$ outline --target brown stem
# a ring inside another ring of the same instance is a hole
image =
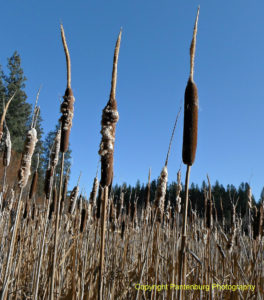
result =
[[[1,300],[7,299],[6,298],[6,294],[8,289],[10,272],[12,264],[13,257],[13,253],[16,239],[18,226],[22,208],[22,199],[21,201],[23,190],[23,186],[20,190],[20,192],[17,206],[17,210],[14,227],[10,244],[9,250],[7,263],[5,273],[4,281],[2,291]]]
[[[99,275],[98,294],[98,298],[99,300],[103,300],[103,286],[104,266],[104,259],[105,239],[106,219],[107,208],[108,194],[108,186],[107,186],[103,188],[102,195],[102,207],[101,226],[101,238],[100,257]]]
[[[187,228],[187,224],[188,204],[188,195],[189,189],[188,187],[189,183],[189,179],[191,166],[187,165],[186,175],[185,182],[185,191],[184,212],[183,219],[182,236],[182,240],[180,253],[179,260],[180,265],[179,268],[179,276],[178,281],[179,279],[179,285],[186,284],[186,250]],[[183,298],[183,290],[181,289],[178,294],[178,300],[184,299]]]
[[[51,285],[50,294],[50,300],[53,300],[54,298],[54,287],[55,275],[55,271],[57,255],[57,249],[59,230],[59,221],[60,207],[62,192],[63,173],[64,167],[64,157],[65,153],[63,152],[62,151],[61,170],[60,176],[59,193],[59,197],[58,202],[56,208],[57,208],[56,217],[55,229],[54,246],[53,264],[52,267]]]

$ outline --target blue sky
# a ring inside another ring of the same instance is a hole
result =
[[[27,78],[26,89],[29,102],[33,103],[39,86],[44,84],[39,98],[45,132],[53,130],[59,117],[59,96],[63,96],[66,86],[66,66],[59,30],[60,20],[63,24],[72,60],[72,86],[76,100],[73,124],[70,138],[73,158],[71,185],[76,184],[80,171],[82,171],[81,187],[89,194],[92,181],[96,171],[100,138],[100,123],[102,110],[109,98],[114,46],[121,25],[123,29],[118,68],[117,100],[120,117],[116,131],[114,183],[128,182],[133,185],[137,179],[146,183],[149,166],[152,168],[152,178],[157,178],[163,166],[174,121],[179,108],[183,104],[184,92],[189,72],[189,50],[197,7],[200,6],[194,79],[198,87],[199,97],[199,122],[196,160],[191,171],[191,181],[200,185],[208,173],[212,183],[216,180],[225,185],[229,183],[237,186],[243,181],[250,182],[254,194],[258,200],[264,181],[264,124],[263,120],[264,104],[264,93],[263,84],[264,74],[263,1],[247,1],[243,0],[217,1],[128,0],[94,1],[2,1],[0,24],[2,38],[0,64],[5,67],[7,58],[16,50],[21,54],[22,67]],[[175,180],[181,161],[183,118],[181,114],[176,131],[168,168],[170,181]]]

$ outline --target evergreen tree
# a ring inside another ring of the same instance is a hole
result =
[[[5,87],[3,82],[4,78],[4,75],[1,64],[0,66],[0,97],[1,111],[2,113],[2,107],[3,107],[2,103],[5,99]]]
[[[15,96],[10,105],[6,116],[6,120],[11,136],[13,149],[19,152],[23,151],[24,142],[27,129],[27,125],[30,117],[31,107],[30,103],[26,103],[27,96],[24,90],[26,78],[21,67],[21,60],[19,54],[16,52],[8,59],[8,63],[9,75],[7,76],[2,74],[2,78],[4,79],[6,87],[5,100],[6,101],[16,92]],[[3,105],[0,105],[1,113]]]

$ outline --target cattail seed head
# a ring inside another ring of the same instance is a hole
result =
[[[80,230],[81,234],[85,229],[85,228],[87,221],[88,216],[87,211],[84,207],[81,212],[81,217]]]
[[[64,100],[62,104],[61,105],[61,111],[62,115],[60,120],[61,122],[62,127],[61,132],[61,136],[60,151],[64,153],[68,150],[69,142],[70,131],[72,126],[72,121],[74,113],[74,105],[75,99],[71,88],[67,88],[65,92],[65,94],[63,98]]]
[[[92,190],[90,194],[89,203],[93,205],[96,203],[96,199],[98,187],[99,182],[98,184],[98,182],[97,175],[94,179]]]
[[[113,166],[114,146],[115,138],[116,124],[119,119],[119,115],[117,109],[117,103],[115,97],[116,92],[117,70],[117,65],[120,45],[121,37],[121,31],[120,31],[116,44],[114,56],[113,66],[111,87],[110,98],[106,106],[103,110],[102,114],[101,127],[102,125],[101,133],[102,137],[100,145],[99,154],[101,157],[101,179],[100,183],[103,188],[111,185],[113,177]]]
[[[37,189],[38,177],[38,171],[36,170],[33,175],[31,186],[30,188],[29,199],[32,199],[35,194]]]
[[[31,162],[32,156],[34,152],[36,143],[37,143],[37,132],[35,128],[31,128],[28,132],[27,135],[22,156],[20,169],[18,174],[19,186],[21,188],[25,187],[28,181],[28,179],[30,175]]]
[[[63,188],[61,200],[61,203],[65,203],[67,198],[68,186],[68,182],[69,178],[67,173],[64,179]]]
[[[71,215],[73,213],[76,205],[78,195],[79,191],[79,186],[77,186],[79,185],[75,186],[70,195],[69,200],[69,206],[68,211]]]
[[[194,162],[196,153],[197,143],[198,121],[198,91],[196,86],[194,82],[189,78],[185,92],[184,115],[184,121],[183,142],[182,157],[184,164],[191,166]]]
[[[50,157],[50,166],[54,168],[56,167],[59,160],[60,143],[61,139],[61,130],[60,128],[57,132],[56,137],[55,137],[53,146],[51,150]]]
[[[190,74],[188,82],[186,88],[185,92],[184,107],[184,119],[183,140],[182,157],[184,164],[191,166],[194,163],[197,145],[198,120],[198,91],[196,85],[193,80],[194,68],[194,62],[196,46],[196,42],[197,28],[199,13],[199,7],[198,9],[194,28],[193,35],[190,50]]]
[[[4,143],[4,147],[3,160],[3,165],[6,167],[8,167],[10,163],[11,153],[12,145],[10,135],[10,133],[7,126],[5,126],[6,130],[6,135]]]
[[[48,168],[46,171],[44,186],[44,190],[46,198],[47,200],[49,197],[51,186],[51,181],[53,174],[53,168]]]
[[[155,201],[155,206],[158,210],[157,220],[161,223],[164,211],[164,206],[166,193],[168,176],[167,166],[164,166],[161,172],[158,183],[157,189],[155,194],[155,198],[154,203]]]

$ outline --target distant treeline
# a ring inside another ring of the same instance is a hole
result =
[[[241,183],[238,188],[232,185],[227,185],[226,188],[217,181],[211,187],[212,213],[214,219],[217,218],[220,222],[224,217],[228,225],[231,221],[233,205],[235,206],[235,212],[237,217],[245,218],[247,216],[248,208],[249,206],[254,212],[254,208],[259,209],[260,202],[257,203],[251,193],[250,187],[248,183]],[[122,186],[118,185],[113,186],[112,191],[115,203],[118,203],[122,192],[123,193],[124,205],[128,210],[136,207],[140,215],[142,207],[144,210],[148,192],[148,185],[142,184],[138,181],[135,186],[124,184]],[[189,200],[190,198],[189,214],[194,211],[199,217],[204,217],[206,213],[206,208],[210,199],[210,194],[209,184],[204,181],[200,187],[196,184],[192,183],[189,190]],[[168,207],[168,202],[173,216],[173,213],[176,209],[177,182],[172,182],[167,186],[167,190],[165,204],[165,212]],[[157,186],[157,180],[152,180],[150,184],[150,203],[153,203]],[[183,205],[183,201],[185,194],[183,182],[182,184],[182,190],[180,193],[180,197],[182,200],[181,205]]]

